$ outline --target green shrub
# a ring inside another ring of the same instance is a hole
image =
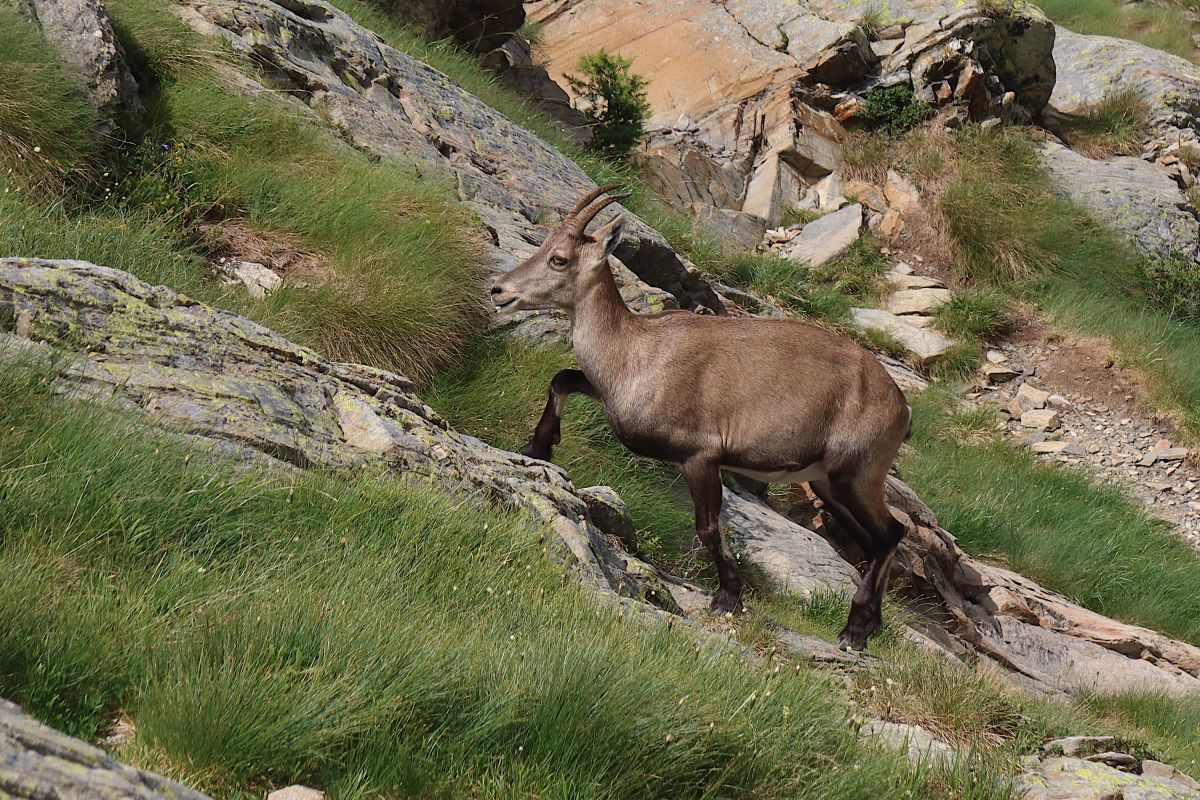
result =
[[[602,50],[597,53],[582,56],[577,67],[582,76],[568,76],[567,79],[576,96],[586,103],[584,111],[592,126],[591,147],[608,156],[621,159],[627,156],[645,132],[645,124],[651,112],[646,92],[647,80],[631,71],[632,61]]]
[[[868,124],[886,130],[889,134],[898,135],[912,129],[921,123],[929,116],[930,110],[929,104],[917,98],[908,86],[899,85],[890,87],[871,89],[865,96],[866,108],[859,118]]]
[[[935,315],[937,328],[951,337],[972,341],[988,341],[1003,333],[1012,323],[1009,311],[1011,302],[1009,298],[997,291],[983,289],[957,294],[948,302],[937,309]]]

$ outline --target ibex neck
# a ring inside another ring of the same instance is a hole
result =
[[[612,374],[623,362],[628,352],[627,334],[631,329],[634,316],[625,304],[611,273],[606,270],[601,280],[587,290],[573,308],[572,344],[581,369],[595,382],[598,376]]]

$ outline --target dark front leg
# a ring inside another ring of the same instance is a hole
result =
[[[524,455],[546,461],[551,461],[553,448],[561,439],[560,427],[563,408],[567,399],[571,394],[580,393],[597,399],[596,390],[581,370],[568,369],[559,371],[554,377],[550,384],[547,403],[542,416],[529,443],[521,451]]]
[[[723,499],[723,494],[719,462],[714,458],[703,456],[695,456],[681,465],[681,472],[689,488],[695,508],[696,527],[700,540],[709,551],[717,567],[720,587],[712,602],[712,611],[719,613],[736,613],[742,609],[741,598],[744,586],[740,570],[730,549],[721,534],[719,520]]]

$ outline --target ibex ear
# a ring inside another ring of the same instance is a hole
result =
[[[623,215],[618,214],[609,222],[594,232],[593,237],[603,247],[606,258],[612,254],[620,243],[622,238],[625,219]]]

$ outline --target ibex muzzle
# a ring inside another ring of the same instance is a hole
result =
[[[795,320],[702,316],[682,311],[643,315],[631,313],[622,300],[607,261],[621,238],[623,219],[619,215],[589,235],[586,226],[619,195],[596,201],[614,187],[601,187],[580,200],[532,257],[501,278],[491,291],[497,310],[563,309],[572,317],[572,343],[580,369],[560,371],[551,382],[546,408],[524,453],[547,461],[559,440],[562,408],[568,395],[581,392],[599,401],[617,437],[634,452],[679,465],[694,502],[698,535],[717,565],[720,587],[711,604],[716,612],[737,612],[744,584],[737,563],[720,533],[719,520],[723,497],[722,469],[773,482],[808,482],[828,510],[854,538],[867,560],[840,645],[861,649],[882,624],[882,599],[894,550],[906,531],[884,504],[884,481],[910,425],[911,412],[901,391],[876,359],[859,345],[820,327]]]

